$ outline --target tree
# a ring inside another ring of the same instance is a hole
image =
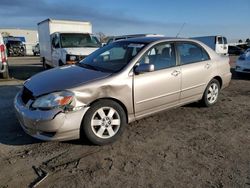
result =
[[[107,39],[107,37],[104,33],[100,32],[97,32],[96,35],[99,39],[101,43],[105,43]]]
[[[242,43],[243,41],[241,39],[237,42]]]
[[[248,44],[250,43],[250,39],[248,37],[246,40],[247,45]]]

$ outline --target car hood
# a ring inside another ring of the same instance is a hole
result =
[[[92,48],[87,47],[83,47],[81,48],[64,48],[65,52],[68,54],[77,55],[81,55],[86,56],[90,54],[99,48],[94,47]]]
[[[99,79],[101,79],[109,76],[112,73],[107,73],[89,69],[85,68],[75,65],[71,65],[69,66],[65,66],[57,68],[42,72],[34,76],[27,80],[24,84],[24,86],[32,92],[34,97],[53,92],[69,89],[76,86]]]

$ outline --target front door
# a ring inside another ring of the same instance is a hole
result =
[[[60,40],[59,40],[60,38],[58,33],[57,33],[53,35],[51,41],[52,39],[52,66],[55,67],[59,65],[60,55]]]
[[[174,44],[168,43],[161,43],[154,46],[148,51],[145,54],[139,61],[138,64],[148,63],[154,65],[154,71],[136,75],[134,75],[134,100],[135,116],[138,118],[145,115],[162,110],[175,105],[179,103],[180,94],[181,76],[180,67],[176,66],[176,58]]]

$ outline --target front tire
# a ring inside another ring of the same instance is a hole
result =
[[[202,101],[201,101],[204,106],[209,107],[213,105],[217,102],[219,96],[220,90],[220,84],[218,80],[214,79],[212,79],[209,83],[203,95]]]
[[[84,136],[92,143],[98,145],[103,145],[111,143],[115,141],[121,135],[124,130],[125,126],[127,122],[126,119],[126,115],[123,108],[117,103],[111,100],[100,100],[92,105],[85,115],[81,128],[82,135],[80,136]]]

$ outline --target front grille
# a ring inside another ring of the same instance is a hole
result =
[[[25,87],[24,86],[21,96],[22,100],[24,104],[28,104],[27,103],[30,99],[34,99],[33,94],[30,90]]]

